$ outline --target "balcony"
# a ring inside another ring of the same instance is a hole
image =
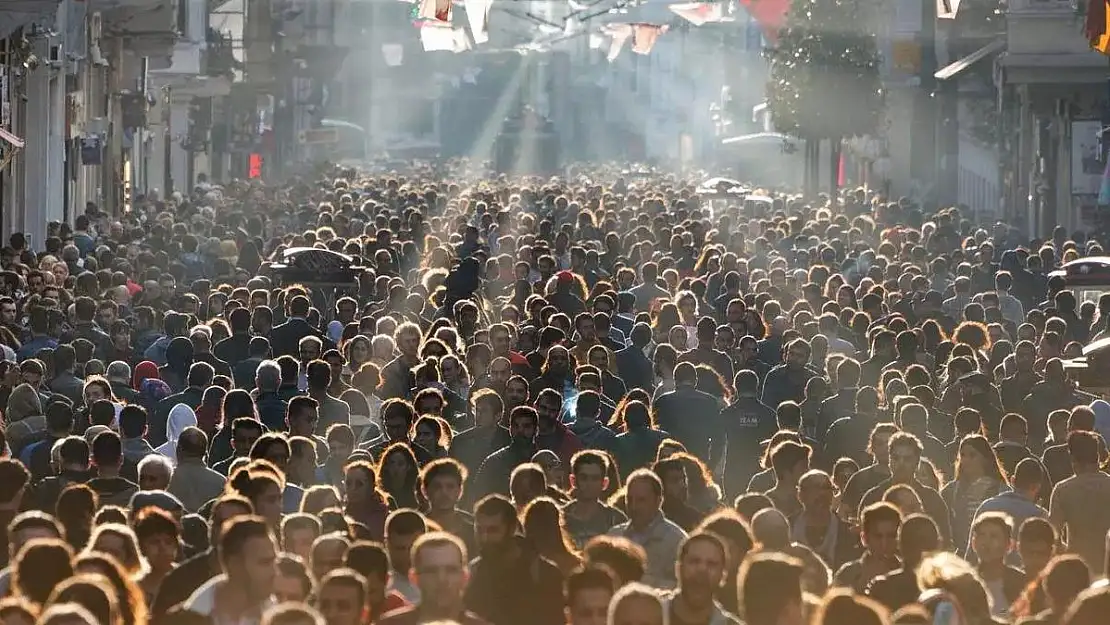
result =
[[[44,18],[49,18],[58,8],[60,0],[6,0],[0,3],[0,38],[6,37],[19,28]]]
[[[164,69],[171,66],[175,43],[178,39],[178,3],[186,0],[89,0],[89,10],[102,13],[104,33],[126,39],[126,50],[137,57],[150,57],[152,69]]]
[[[1007,34],[1007,51],[1000,59],[1008,83],[1053,84],[1096,83],[1105,81],[1107,69],[1106,57],[1090,49],[1082,32],[1083,18],[1076,11],[1070,0],[1010,0],[1006,14]]]

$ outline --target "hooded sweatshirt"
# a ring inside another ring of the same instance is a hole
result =
[[[167,434],[167,442],[157,447],[155,451],[167,457],[176,466],[177,462],[176,453],[177,442],[182,432],[188,427],[197,425],[197,419],[193,409],[186,405],[178,403],[171,409],[167,418],[166,430]]]

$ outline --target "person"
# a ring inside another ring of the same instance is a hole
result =
[[[204,504],[217,497],[225,489],[226,477],[208,467],[205,463],[208,447],[208,440],[203,431],[196,427],[186,427],[179,435],[176,448],[177,465],[166,489],[181,500],[187,511],[194,512],[200,509]]]
[[[893,612],[917,602],[920,592],[916,575],[917,567],[926,555],[939,549],[940,539],[936,524],[930,517],[922,514],[911,514],[904,518],[898,530],[898,551],[901,558],[901,566],[888,573],[875,577],[866,590],[867,595],[876,600]]]
[[[610,602],[605,625],[665,625],[667,621],[667,615],[660,597],[653,587],[637,582],[632,582],[621,587],[613,596]]]
[[[1074,475],[1057,484],[1052,491],[1049,503],[1049,518],[1061,536],[1066,538],[1068,552],[1077,554],[1094,570],[1101,570],[1106,553],[1105,537],[1110,527],[1110,510],[1105,510],[1100,506],[1092,506],[1090,502],[1110,500],[1110,476],[1099,471],[1099,440],[1094,433],[1083,431],[1073,431],[1068,435],[1067,442]]]
[[[917,473],[922,457],[922,447],[918,438],[906,432],[898,432],[890,437],[888,445],[888,465],[890,477],[883,480],[865,494],[860,503],[860,510],[880,501],[887,489],[896,484],[905,484],[911,487],[921,500],[925,513],[932,517],[937,524],[945,544],[950,544],[952,534],[948,506],[936,490],[918,480]]]
[[[539,418],[536,409],[529,406],[519,406],[514,408],[509,418],[509,428],[510,440],[509,444],[492,453],[481,462],[477,472],[476,483],[479,497],[489,494],[507,494],[509,484],[505,478],[518,466],[529,461],[536,450],[536,440]]]
[[[664,596],[664,608],[669,611],[670,623],[708,623],[712,625],[739,625],[739,619],[723,610],[716,599],[716,593],[725,579],[725,566],[728,561],[727,548],[722,538],[710,533],[693,533],[684,540],[680,548],[676,565],[678,584],[675,590]]]
[[[737,372],[734,379],[735,395],[733,402],[720,411],[720,426],[724,433],[725,464],[723,485],[728,495],[734,498],[743,493],[752,477],[759,471],[760,443],[771,438],[777,429],[775,410],[759,401],[759,379],[753,371],[743,370]]]
[[[858,556],[858,545],[848,524],[834,515],[832,503],[835,488],[829,475],[819,470],[811,470],[802,476],[797,485],[802,511],[792,523],[791,532],[792,542],[800,543],[812,548],[831,570],[836,570]]]
[[[977,570],[992,598],[993,611],[996,616],[1007,616],[1010,606],[1017,599],[1025,585],[1026,575],[1021,570],[1006,564],[1005,560],[1013,545],[1013,530],[1012,521],[1002,513],[992,512],[977,516],[972,526],[971,545],[978,562]]]
[[[1028,518],[1048,518],[1048,512],[1036,502],[1040,499],[1040,492],[1046,476],[1040,463],[1035,458],[1027,458],[1018,463],[1011,480],[1012,488],[986,500],[979,506],[974,515],[976,519],[987,512],[998,512],[1007,515],[1014,527],[1020,528]],[[1007,557],[1007,562],[1013,566],[1020,562],[1020,557],[1017,551],[1013,549]],[[967,551],[970,557],[974,553],[969,544]]]
[[[368,594],[367,581],[361,574],[349,569],[340,568],[329,571],[321,578],[318,589],[314,597],[314,604],[329,625],[358,625],[366,621],[368,614]]]
[[[1090,572],[1082,559],[1074,555],[1062,555],[1054,558],[1036,579],[1034,590],[1042,592],[1044,596],[1044,609],[1035,613],[1021,614],[1015,622],[1021,625],[1050,625],[1060,622],[1068,606],[1072,605],[1078,595],[1087,588],[1091,580]],[[1023,602],[1019,600],[1014,607],[1014,612],[1023,611],[1029,613],[1033,608],[1031,599]]]
[[[481,554],[471,562],[471,577],[465,593],[465,607],[493,625],[513,625],[524,621],[545,625],[562,625],[564,602],[562,584],[562,575],[556,565],[538,555],[517,532],[519,528],[516,510],[511,502],[502,495],[488,495],[478,502],[474,509],[476,531]],[[507,594],[503,591],[508,587],[513,587],[513,593]]]
[[[570,492],[571,500],[563,508],[567,532],[577,548],[582,549],[592,538],[606,533],[609,529],[626,521],[627,517],[620,510],[600,500],[610,486],[609,477],[610,462],[608,456],[595,450],[585,450],[575,454],[571,461]]]
[[[613,526],[609,531],[610,535],[625,537],[642,547],[647,554],[647,569],[643,578],[644,583],[661,588],[673,588],[677,582],[674,567],[680,545],[687,533],[675,523],[665,518],[662,512],[663,483],[656,474],[646,469],[638,469],[630,475],[626,484],[626,509],[629,521]]]
[[[408,625],[441,621],[449,621],[464,625],[482,625],[487,622],[476,614],[467,610],[464,602],[468,579],[468,560],[466,546],[454,535],[443,532],[430,532],[423,535],[413,544],[411,553],[412,575],[420,592],[421,600],[415,604],[396,609],[387,613],[377,622],[383,625]]]
[[[119,435],[110,430],[97,435],[91,446],[91,458],[98,474],[86,483],[98,496],[98,500],[103,504],[127,506],[133,494],[140,488],[137,484],[119,475],[123,460],[123,448]]]
[[[739,593],[744,599],[744,620],[748,625],[802,625],[805,621],[803,607],[802,582],[803,566],[797,559],[782,554],[765,552],[752,555],[742,564],[738,578]]]
[[[218,539],[221,574],[211,578],[190,595],[182,605],[183,610],[207,617],[212,623],[239,622],[245,619],[261,619],[262,612],[276,604],[273,597],[277,552],[276,542],[267,521],[259,516],[245,516],[228,522]]]
[[[387,590],[398,592],[409,603],[417,603],[421,600],[420,588],[410,579],[409,572],[412,546],[419,537],[428,531],[427,521],[424,516],[415,510],[402,508],[391,512],[385,523],[385,541],[390,557],[391,573]]]
[[[710,395],[697,389],[698,383],[698,374],[696,368],[687,362],[677,364],[674,371],[675,390],[662,394],[653,401],[652,407],[660,427],[685,446],[687,450],[695,455],[708,465],[712,466],[713,460],[710,451],[710,443],[717,424],[720,408],[716,400]]]
[[[844,564],[835,574],[833,585],[852,588],[855,592],[862,592],[874,578],[889,573],[898,567],[899,563],[896,556],[898,532],[902,521],[900,512],[893,505],[880,502],[865,508],[861,516],[862,522],[861,542],[864,549],[863,555],[851,562]]]
[[[475,545],[473,515],[459,508],[459,503],[463,496],[467,473],[466,468],[459,462],[451,458],[442,458],[433,461],[422,469],[420,475],[421,491],[428,504],[427,515],[429,519],[464,542],[468,550]]]
[[[597,565],[585,565],[568,576],[565,583],[566,593],[566,618],[568,625],[605,625],[609,604],[617,589],[617,581],[613,573],[606,567]]]

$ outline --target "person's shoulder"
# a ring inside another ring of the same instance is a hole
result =
[[[401,625],[411,623],[415,623],[418,621],[417,608],[413,605],[404,605],[388,611],[377,620],[378,625]]]

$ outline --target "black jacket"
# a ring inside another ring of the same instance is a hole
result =
[[[652,362],[644,354],[641,348],[634,346],[630,346],[617,351],[615,355],[617,369],[628,389],[637,388],[650,391],[653,387],[654,379],[654,371]]]
[[[659,427],[665,430],[685,446],[688,451],[698,457],[709,466],[713,466],[710,450],[710,441],[719,424],[720,408],[717,401],[713,396],[690,387],[681,387],[660,396],[652,403]]]
[[[466,607],[493,625],[519,625],[526,622],[532,625],[564,625],[564,609],[563,579],[558,566],[537,554],[523,538],[515,537],[521,554],[515,559],[495,560],[487,556],[481,556],[473,560],[470,566],[471,575],[465,598]]]
[[[761,443],[774,435],[777,430],[776,412],[754,397],[738,397],[736,401],[722,410],[720,414],[720,426],[727,442],[723,487],[731,498],[744,492],[752,476],[760,470]]]
[[[249,358],[249,345],[251,338],[250,333],[239,333],[231,336],[218,342],[213,349],[213,353],[216,358],[228,363],[238,363]]]
[[[270,343],[273,357],[276,358],[282,355],[299,356],[299,341],[306,336],[315,336],[321,339],[324,351],[335,347],[333,342],[317,328],[309,324],[304,318],[290,318],[285,322],[271,329],[270,336]]]

